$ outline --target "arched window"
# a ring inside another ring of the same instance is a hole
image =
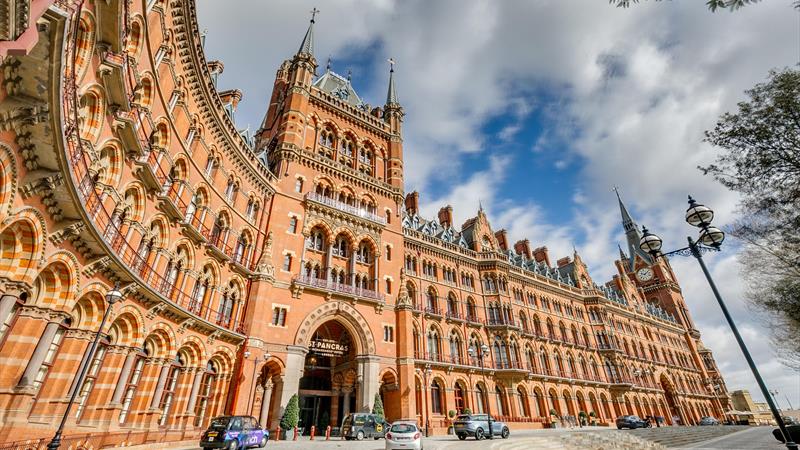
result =
[[[451,361],[455,364],[463,364],[462,357],[462,344],[460,338],[456,332],[452,332],[450,336],[450,351]]]
[[[326,126],[319,134],[319,145],[330,148],[334,147],[334,133],[330,127]]]
[[[347,239],[343,236],[339,235],[341,236],[337,236],[333,250],[333,254],[337,256],[343,257],[347,257],[349,254],[349,247]]]
[[[427,311],[434,314],[438,314],[437,300],[435,291],[431,289],[427,291],[426,298],[427,303],[426,308],[427,306]]]
[[[230,291],[223,294],[222,300],[220,306],[220,310],[218,314],[218,324],[226,327],[230,326],[232,315],[234,305],[236,298],[234,291]]]
[[[496,402],[498,414],[501,416],[507,416],[507,411],[505,406],[504,395],[502,391],[499,386],[495,386],[495,392]]]
[[[439,336],[437,330],[431,329],[428,333],[427,339],[427,343],[428,359],[435,361],[439,361]]]
[[[465,392],[460,382],[456,382],[453,389],[454,393],[455,410],[457,414],[462,414],[463,411],[466,405],[465,398]]]
[[[484,389],[483,385],[479,384],[476,387],[476,412],[481,414],[486,413],[486,393]]]
[[[215,364],[209,361],[202,377],[196,400],[194,424],[195,426],[199,426],[203,423],[207,413],[209,401],[210,401],[218,371]]]
[[[431,387],[431,412],[434,414],[443,414],[443,402],[442,398],[443,390],[438,380],[433,380]]]
[[[527,395],[521,386],[517,388],[517,393],[519,404],[519,417],[531,417],[530,412]]]
[[[99,344],[95,352],[94,356],[86,374],[83,384],[78,394],[75,415],[76,420],[80,420],[85,409],[86,404],[98,377],[99,371],[102,366],[104,357],[109,343],[107,339],[103,339]]]
[[[170,415],[170,410],[174,400],[179,377],[184,366],[184,361],[179,353],[176,357],[169,369],[168,375],[160,401],[159,408],[162,412],[159,421],[159,425],[165,425]]]
[[[151,353],[150,346],[146,344],[142,353],[138,354],[137,355],[128,379],[126,381],[121,411],[119,417],[119,424],[125,424],[135,393],[141,379],[146,357]]]

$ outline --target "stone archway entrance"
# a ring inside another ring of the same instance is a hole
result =
[[[675,418],[683,420],[681,415],[679,406],[675,398],[675,392],[674,387],[663,373],[660,378],[660,382],[667,404],[667,410],[666,412],[669,416],[665,418],[671,425],[677,425]],[[681,423],[679,424],[683,425],[685,424]]]
[[[305,434],[309,434],[312,425],[323,431],[328,425],[337,426],[346,414],[357,410],[357,399],[361,389],[358,374],[359,364],[356,358],[356,346],[350,333],[342,324],[335,320],[330,320],[321,324],[314,332],[309,341],[308,352],[305,356],[303,374],[299,381],[299,389],[300,423]]]

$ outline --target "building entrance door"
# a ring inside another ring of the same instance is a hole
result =
[[[355,358],[355,347],[348,331],[338,321],[332,320],[321,324],[312,336],[307,354],[305,358],[303,375],[299,381],[300,424],[305,435],[309,434],[312,425],[316,427],[318,434],[323,433],[328,425],[335,427],[340,425],[344,415],[354,411],[359,387],[357,381],[359,365]]]

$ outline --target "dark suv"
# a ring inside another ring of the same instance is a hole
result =
[[[626,416],[621,416],[616,419],[616,425],[618,429],[629,428],[629,429],[644,428],[651,428],[651,422],[642,419],[635,415],[624,415]]]

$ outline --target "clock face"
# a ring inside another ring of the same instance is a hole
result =
[[[652,279],[654,275],[654,273],[652,269],[648,268],[641,268],[637,273],[637,278],[641,281],[648,281]]]

